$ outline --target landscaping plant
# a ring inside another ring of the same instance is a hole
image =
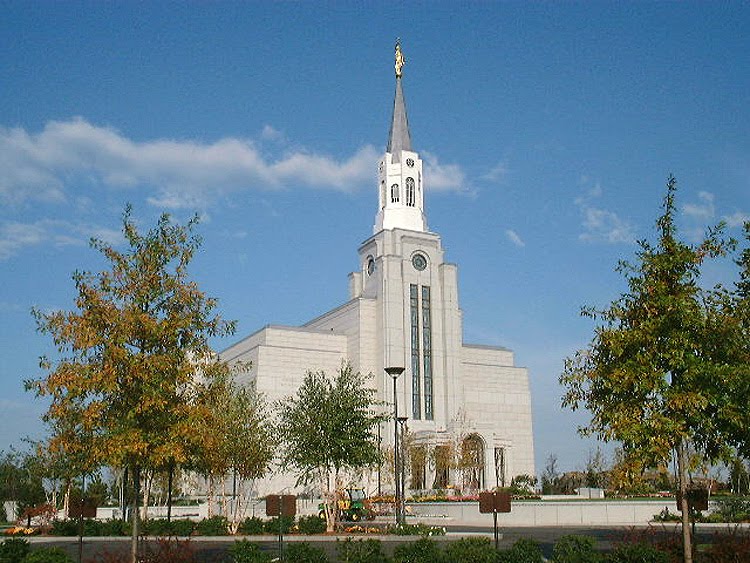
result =
[[[214,516],[212,517],[203,519],[197,523],[195,528],[198,535],[203,536],[220,536],[228,534],[229,524],[228,520],[222,516]]]
[[[599,563],[603,561],[603,555],[594,550],[596,540],[589,536],[571,535],[567,535],[560,538],[556,543],[554,547],[552,559],[553,563]]]
[[[30,552],[22,561],[22,563],[75,563],[73,559],[64,551],[60,548],[56,547],[45,547]]]
[[[279,517],[274,517],[264,522],[264,533],[272,535],[278,535],[280,531],[285,535],[290,533],[294,525],[294,518],[290,516],[281,516],[281,526],[279,521]]]
[[[298,520],[296,526],[299,532],[306,535],[321,534],[326,531],[326,521],[315,515],[310,515],[308,516],[301,516]]]
[[[294,542],[286,545],[284,552],[284,561],[291,563],[328,563],[329,559],[323,549],[313,546],[306,542]]]
[[[452,563],[447,560],[445,554],[437,545],[434,540],[424,537],[414,542],[398,545],[394,551],[393,563]]]
[[[487,537],[467,537],[448,543],[445,548],[445,554],[448,561],[460,561],[463,563],[494,563],[497,561],[498,553]]]
[[[29,542],[27,540],[19,538],[9,538],[0,543],[0,563],[20,563],[30,550]]]
[[[622,544],[618,546],[609,554],[607,562],[610,563],[671,563],[671,557],[665,552],[660,550],[656,547],[643,542],[641,543],[632,543]]]
[[[542,552],[537,542],[528,538],[520,538],[509,550],[499,551],[497,561],[500,563],[543,563],[544,560]]]
[[[270,563],[273,558],[270,554],[263,551],[258,544],[245,540],[235,541],[235,542],[229,549],[229,563]]]
[[[245,535],[261,535],[265,533],[264,526],[264,521],[257,517],[248,517],[242,521],[238,527],[238,534]]]
[[[382,550],[382,545],[380,541],[375,539],[355,540],[352,538],[347,538],[342,541],[337,541],[337,557],[339,563],[389,563],[389,559]]]

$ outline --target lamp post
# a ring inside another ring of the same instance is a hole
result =
[[[398,433],[398,424],[397,381],[400,374],[404,372],[405,367],[386,367],[385,370],[392,378],[393,382],[394,421],[394,471],[395,493],[395,522],[398,526],[401,521],[400,516],[401,496],[401,492],[399,484],[399,456]]]
[[[405,521],[405,501],[406,497],[405,488],[405,481],[406,455],[404,440],[406,435],[406,423],[409,417],[405,416],[399,416],[397,419],[399,426],[400,440],[398,446],[400,465],[398,473],[400,486],[399,487],[401,494],[397,508],[398,510],[398,521],[403,524]]]

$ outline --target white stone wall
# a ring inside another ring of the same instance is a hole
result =
[[[485,472],[488,480],[494,479],[494,447],[506,447],[506,475],[508,479],[521,474],[535,475],[532,418],[528,373],[525,368],[514,367],[513,355],[511,351],[499,348],[464,346],[462,350],[461,379],[467,421],[484,438],[486,459],[485,467],[493,471]]]

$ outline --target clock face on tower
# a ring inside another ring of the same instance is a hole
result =
[[[416,253],[412,258],[412,264],[415,269],[419,271],[424,271],[427,265],[427,260],[424,255],[420,253]]]

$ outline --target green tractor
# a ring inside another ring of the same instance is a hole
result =
[[[375,515],[370,503],[363,488],[347,488],[338,501],[338,516],[337,520],[344,521],[358,522],[364,519],[372,520]],[[320,518],[325,519],[325,507],[322,502],[319,506],[319,514]]]

